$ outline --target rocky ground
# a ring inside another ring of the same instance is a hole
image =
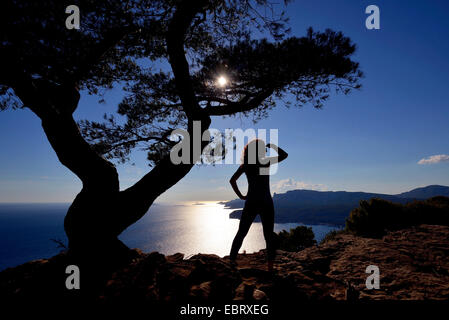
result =
[[[200,254],[185,260],[182,254],[167,256],[156,253],[145,254],[139,253],[132,263],[109,276],[104,286],[96,293],[94,298],[105,301],[120,299],[144,300],[151,303],[169,302],[269,301],[274,302],[295,299],[310,301],[362,300],[449,300],[449,227],[423,225],[390,233],[380,239],[361,238],[350,235],[339,235],[333,240],[321,245],[308,248],[297,253],[278,251],[274,273],[267,272],[263,252],[239,255],[236,267],[226,258],[210,255]],[[0,272],[0,298],[29,297],[35,295],[74,296],[82,292],[83,282],[81,275],[81,289],[68,293],[64,285],[66,260],[64,253],[47,260],[39,260]],[[369,275],[365,271],[368,265],[377,265],[380,270],[380,289],[367,290],[365,281]]]

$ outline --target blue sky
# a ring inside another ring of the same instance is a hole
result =
[[[396,193],[431,184],[449,185],[449,162],[443,157],[431,164],[417,164],[421,159],[436,155],[449,155],[449,105],[447,95],[449,91],[449,30],[449,1],[302,1],[298,0],[287,7],[291,19],[292,35],[303,36],[308,26],[321,31],[327,28],[342,31],[356,43],[358,48],[355,56],[365,74],[362,89],[347,96],[333,95],[321,111],[307,105],[300,109],[287,109],[281,105],[271,112],[268,118],[255,125],[247,118],[213,118],[212,127],[219,129],[232,128],[279,128],[279,143],[289,154],[289,158],[279,166],[278,172],[272,177],[272,191],[282,192],[289,189],[300,188]],[[38,119],[27,109],[0,113],[0,202],[71,202],[81,187],[81,183],[72,173],[60,164],[45,138]],[[158,201],[225,200],[235,198],[227,181],[238,165],[196,166],[187,177],[162,196]],[[84,95],[75,114],[77,119],[99,119],[104,112],[114,111],[121,96],[121,91],[113,90],[106,95],[106,104],[98,104],[98,99]],[[129,186],[149,170],[144,154],[136,152],[133,157],[134,165],[118,165],[122,188]],[[371,4],[379,5],[381,13],[381,30],[367,30],[365,26],[365,8]]]

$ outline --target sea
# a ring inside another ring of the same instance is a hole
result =
[[[151,252],[156,251],[168,255],[180,252],[187,258],[198,253],[215,254],[222,257],[229,254],[232,241],[238,229],[239,220],[229,218],[229,214],[236,209],[229,209],[218,202],[206,201],[204,202],[187,202],[176,204],[154,204],[143,218],[122,233],[119,238],[131,248],[138,248],[145,252]],[[59,253],[62,249],[60,244],[67,245],[67,239],[64,232],[63,223],[69,204],[56,203],[48,204],[0,204],[0,271],[36,259],[48,258]],[[243,244],[241,251],[249,253],[258,251],[265,248],[261,222],[254,222]],[[337,227],[322,225],[310,225],[314,231],[316,240],[320,241],[329,232]],[[296,223],[275,224],[275,231],[288,230],[302,224]]]

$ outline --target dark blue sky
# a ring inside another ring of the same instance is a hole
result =
[[[347,96],[333,95],[321,111],[307,105],[300,109],[287,109],[280,104],[267,118],[254,126],[250,120],[242,118],[214,119],[211,126],[219,129],[232,128],[254,128],[279,129],[279,143],[290,155],[272,178],[272,191],[278,192],[296,188],[307,188],[327,190],[349,190],[395,193],[430,184],[449,185],[449,107],[447,95],[449,91],[449,2],[445,1],[297,1],[289,5],[287,14],[291,17],[292,35],[303,36],[308,26],[321,31],[327,28],[342,31],[358,45],[355,60],[359,61],[365,74],[362,89]],[[45,138],[38,119],[28,110],[1,112],[0,119],[0,202],[67,202],[72,200],[81,187],[79,180],[60,164]],[[235,198],[227,181],[238,165],[196,166],[187,177],[161,197],[159,201],[218,200]],[[84,95],[75,114],[78,119],[98,119],[105,112],[114,111],[121,96],[121,91],[113,90],[106,95],[107,104],[97,104],[98,99]],[[136,152],[133,158],[136,165],[118,165],[122,188],[129,186],[148,170],[144,154]],[[365,8],[371,4],[379,5],[381,13],[381,30],[367,30],[365,26]],[[417,164],[421,159],[443,154],[427,164]]]

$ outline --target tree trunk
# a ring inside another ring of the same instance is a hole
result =
[[[107,255],[126,255],[126,246],[118,240],[118,236],[127,228],[144,216],[158,196],[159,196],[180,180],[189,172],[193,165],[187,164],[173,165],[168,158],[161,162],[135,185],[123,191],[105,189],[100,186],[82,190],[75,199],[69,209],[64,222],[65,231],[69,240],[69,248],[72,253],[78,256],[89,256],[94,255],[100,251]],[[108,177],[103,177],[107,181]]]

